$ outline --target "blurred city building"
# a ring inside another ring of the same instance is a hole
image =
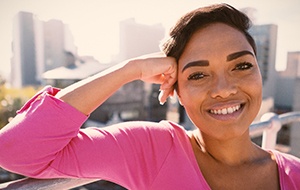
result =
[[[147,54],[158,52],[160,51],[159,47],[160,41],[164,38],[165,34],[165,30],[162,24],[147,25],[138,23],[137,24],[134,18],[130,18],[120,22],[119,26],[120,30],[120,40],[119,44],[120,50],[119,55],[116,56],[116,62],[120,62],[124,60]],[[141,83],[141,87],[144,92],[144,101],[143,103],[146,110],[144,117],[145,119],[153,121],[159,121],[166,118],[167,105],[160,105],[157,98],[160,86],[156,84]],[[137,91],[138,85],[133,90]]]
[[[73,42],[73,38],[69,29],[62,21],[56,20],[50,20],[46,22],[39,20],[34,14],[27,12],[19,12],[15,17],[13,23],[13,36],[12,49],[13,55],[11,61],[11,78],[10,82],[13,87],[22,87],[30,85],[41,85],[41,76],[43,72],[62,66],[68,66],[70,61],[71,63],[77,54],[77,49]]]
[[[49,84],[61,88],[65,87],[82,79],[86,78],[115,65],[120,62],[130,58],[159,51],[159,45],[160,41],[164,36],[164,30],[163,26],[159,24],[155,25],[145,25],[136,23],[134,19],[128,19],[120,22],[120,51],[111,63],[106,64],[102,64],[90,57],[77,56],[73,64],[67,66],[65,65],[48,71],[43,74],[44,84]],[[134,81],[127,84],[122,87],[92,113],[89,118],[84,127],[94,126],[98,126],[100,127],[107,123],[111,124],[122,121],[137,120],[141,120],[158,121],[166,119],[167,105],[161,106],[158,101],[157,96],[158,98],[159,85],[142,83],[142,81]]]
[[[276,65],[276,59],[277,37],[277,32],[278,28],[277,25],[271,24],[265,25],[254,25],[250,28],[249,32],[253,37],[256,43],[257,51],[257,61],[259,65],[261,71],[263,83],[263,100],[260,112],[257,117],[259,119],[261,115],[267,112],[274,110],[274,99],[276,88],[276,84],[277,72],[275,67]]]
[[[299,83],[300,77],[300,52],[288,52],[286,69],[283,71],[279,72],[278,77],[276,83],[278,87],[279,88],[276,88],[275,100],[276,104],[276,108],[279,112],[296,111],[300,111],[299,90],[298,88],[297,90],[297,84]]]
[[[20,87],[27,84],[37,85],[39,83],[35,77],[37,73],[37,68],[35,59],[36,55],[35,46],[35,33],[34,22],[35,18],[32,13],[24,12],[20,12],[15,18],[13,25],[13,41],[12,46],[13,56],[11,60],[12,61],[11,70],[11,85],[15,87]]]
[[[119,62],[128,59],[147,54],[152,53],[158,52],[160,51],[159,47],[160,41],[164,38],[165,30],[162,24],[147,25],[136,23],[135,18],[132,18],[121,21],[119,25],[120,31],[120,38],[119,47],[120,51],[116,58],[116,62]]]
[[[275,89],[276,79],[277,72],[275,67],[276,65],[276,59],[277,37],[277,32],[278,28],[277,25],[272,24],[269,24],[265,25],[255,25],[251,27],[249,31],[250,33],[253,37],[256,43],[257,49],[257,60],[259,64],[262,76],[263,82],[263,97],[265,98],[270,97],[274,97],[275,93]]]
[[[276,90],[275,100],[276,106],[276,112],[283,113],[293,111],[300,111],[300,100],[299,96],[300,92],[300,50],[295,52],[288,52],[286,69],[280,72],[276,82],[277,87]],[[291,153],[299,157],[300,157],[300,126],[299,122],[295,122],[290,129],[290,139]]]
[[[97,61],[94,57],[90,56],[78,56],[76,59],[71,62],[66,66],[61,66],[47,71],[42,74],[42,85],[50,85],[54,86],[58,88],[63,88],[72,84],[80,80],[84,79],[93,75],[108,68],[113,66],[115,64],[102,64]]]

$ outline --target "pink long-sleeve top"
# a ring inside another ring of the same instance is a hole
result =
[[[206,190],[210,189],[198,166],[186,131],[180,126],[171,122],[163,121],[158,123],[148,122],[130,122],[118,124],[107,128],[93,128],[79,129],[88,118],[71,106],[54,97],[58,89],[47,87],[27,102],[10,123],[0,131],[0,166],[11,171],[35,178],[57,178],[61,177],[84,178],[97,178],[111,181],[130,189],[151,189],[155,190],[184,189],[201,189]],[[272,151],[276,158],[279,172],[281,189],[300,189],[300,160],[296,157],[278,152]]]

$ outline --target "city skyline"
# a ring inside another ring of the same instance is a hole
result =
[[[14,33],[13,37],[12,48],[13,53],[11,61],[11,69],[9,82],[12,87],[20,87],[28,85],[36,85],[41,84],[42,74],[47,71],[53,69],[63,66],[69,67],[75,64],[74,60],[77,54],[77,50],[71,33],[68,27],[59,20],[51,20],[47,22],[43,22],[31,13],[27,12],[19,12],[14,21],[13,29]]]
[[[89,0],[84,2],[75,0],[75,1],[64,0],[60,1],[40,1],[34,0],[22,1],[14,0],[8,1],[4,0],[0,0],[0,25],[4,27],[0,39],[0,52],[1,65],[0,73],[6,76],[9,72],[10,66],[10,59],[12,56],[11,46],[12,38],[12,21],[14,16],[20,11],[32,12],[40,19],[46,21],[52,19],[60,20],[69,26],[77,47],[79,55],[88,55],[93,56],[101,62],[109,62],[112,57],[119,53],[119,22],[129,18],[134,18],[139,23],[150,25],[162,23],[168,32],[168,30],[182,14],[197,7],[208,5],[214,3],[220,3],[217,1],[203,1],[189,0],[183,3],[178,0],[161,2],[157,0],[151,1],[144,1],[130,0],[125,2],[118,0],[104,2],[93,0]],[[287,52],[292,51],[300,51],[300,28],[297,24],[300,20],[300,14],[298,10],[300,3],[295,0],[288,0],[284,2],[276,2],[275,4],[269,0],[263,2],[253,1],[249,2],[243,1],[236,2],[230,1],[226,2],[240,9],[248,7],[253,7],[254,24],[278,24],[277,58],[277,68],[283,69],[287,61]]]

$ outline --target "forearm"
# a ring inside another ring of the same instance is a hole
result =
[[[132,62],[127,61],[109,69],[81,81],[61,90],[56,96],[58,98],[69,104],[74,107],[78,110],[86,115],[88,115],[100,105],[105,101],[115,92],[121,87],[125,84],[134,80],[138,79],[138,70],[134,66]]]
[[[58,98],[69,104],[86,115],[90,114],[95,109],[111,96],[116,91],[125,84],[134,80],[141,80],[147,82],[161,84],[162,96],[160,96],[160,101],[165,102],[168,96],[173,94],[173,86],[177,79],[177,64],[175,58],[165,57],[158,53],[158,57],[154,57],[148,58],[143,57],[129,61],[126,61],[94,76],[81,81],[70,86],[60,91],[56,96]]]
[[[151,59],[139,59],[133,60],[101,73],[70,86],[60,91],[50,87],[39,93],[24,105],[22,109],[18,112],[18,116],[0,131],[0,166],[31,176],[43,176],[42,171],[49,172],[47,167],[56,157],[58,152],[69,147],[69,144],[78,134],[79,129],[89,114],[122,86],[127,83],[139,79],[148,82],[157,83],[162,85],[166,92],[171,92],[173,84],[176,82],[176,62],[171,58],[155,58]],[[84,142],[80,142],[85,148],[89,148]],[[166,98],[169,93],[165,93]],[[23,154],[24,150],[26,150],[26,154]],[[69,159],[67,155],[65,159]]]

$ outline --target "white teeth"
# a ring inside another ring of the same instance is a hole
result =
[[[227,108],[225,108],[217,110],[210,110],[211,113],[216,114],[220,114],[218,115],[224,114],[222,115],[231,114],[234,112],[239,110],[241,106],[239,105],[236,106]]]
[[[222,113],[223,115],[227,114],[227,109],[223,108],[225,109],[222,109]]]

